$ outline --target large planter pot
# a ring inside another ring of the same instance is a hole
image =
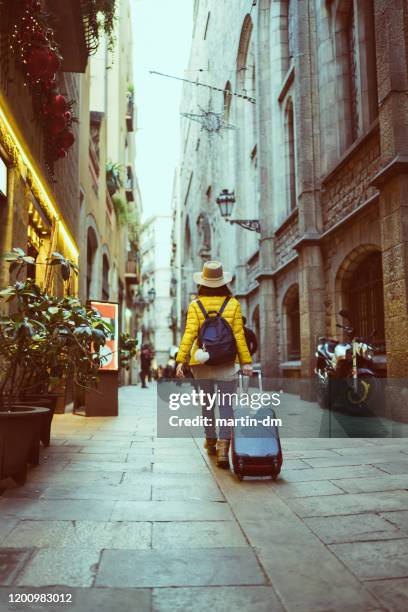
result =
[[[59,396],[58,394],[44,394],[42,395],[29,395],[25,396],[21,404],[48,408],[49,412],[41,417],[42,422],[40,434],[40,439],[44,447],[48,447],[50,445],[51,429],[52,421]]]
[[[49,409],[44,407],[26,406],[15,406],[13,412],[4,412],[0,411],[0,480],[10,477],[14,479],[16,483],[21,485],[25,483],[28,463],[34,464],[38,464],[38,451],[40,434],[44,416],[49,414]]]

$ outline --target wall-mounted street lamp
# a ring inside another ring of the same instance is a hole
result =
[[[156,297],[156,291],[154,287],[151,287],[148,292],[148,298],[150,303],[153,303]]]
[[[246,229],[260,233],[261,230],[259,220],[252,219],[250,220],[244,220],[230,219],[233,209],[234,205],[236,201],[234,192],[229,192],[228,189],[223,189],[216,201],[219,206],[220,212],[222,216],[225,220],[231,224],[237,224],[245,229]]]

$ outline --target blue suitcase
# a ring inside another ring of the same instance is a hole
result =
[[[283,460],[278,428],[275,423],[269,424],[276,416],[275,411],[270,407],[263,407],[256,411],[252,410],[248,407],[237,406],[235,413],[236,424],[232,432],[231,446],[232,460],[234,472],[241,481],[246,476],[258,477],[263,476],[271,476],[274,480],[279,475]],[[258,377],[259,392],[262,392],[262,379],[260,370],[255,370],[254,374]],[[239,389],[242,394],[244,377],[239,372]],[[256,424],[247,425],[248,421],[247,417],[251,419],[251,423],[256,420]],[[244,424],[240,424],[240,418],[244,418]]]

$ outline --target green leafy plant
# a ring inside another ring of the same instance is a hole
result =
[[[127,90],[127,100],[133,112],[134,99],[135,91],[134,85],[130,83],[128,83]]]
[[[119,226],[127,225],[128,220],[128,205],[126,200],[121,196],[116,194],[112,197],[112,201]]]
[[[137,252],[139,249],[139,239],[141,230],[140,215],[139,211],[134,202],[128,204],[127,225],[128,223],[128,237],[133,249]]]
[[[0,299],[10,304],[10,314],[1,318],[0,323],[0,409],[10,409],[27,394],[47,392],[63,381],[68,379],[83,387],[95,387],[97,383],[97,375],[100,363],[100,350],[106,342],[106,338],[111,331],[110,325],[102,319],[98,312],[81,303],[79,299],[74,297],[59,297],[51,296],[30,278],[23,281],[17,280],[11,285],[0,291]],[[48,261],[48,266],[59,266],[63,280],[68,281],[72,273],[77,273],[77,266],[55,251]],[[14,249],[11,253],[5,254],[5,259],[19,274],[24,266],[36,263],[20,249]]]
[[[86,16],[87,24],[89,30],[96,41],[99,41],[101,34],[105,34],[107,38],[107,43],[109,51],[113,51],[115,44],[114,30],[116,19],[116,4],[115,0],[83,0],[82,5],[82,9]]]
[[[109,162],[106,165],[106,183],[109,194],[113,196],[116,192],[124,187],[124,182],[122,177],[123,173],[123,168],[120,164]]]
[[[121,367],[129,371],[131,359],[135,357],[137,353],[137,339],[133,338],[127,333],[121,333],[119,337],[119,359],[120,367]]]

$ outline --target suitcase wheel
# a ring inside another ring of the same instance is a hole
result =
[[[241,473],[237,473],[236,475],[239,481],[242,481],[244,477],[245,476]]]
[[[271,476],[272,480],[276,480],[278,477],[280,473],[280,469],[276,471],[273,471],[271,474]]]

